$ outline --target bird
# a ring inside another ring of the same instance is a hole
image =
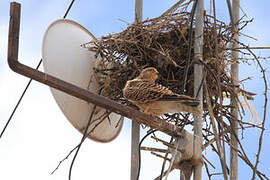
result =
[[[159,73],[155,67],[149,67],[142,70],[140,74],[136,78],[127,81],[123,90],[123,97],[138,107],[139,107],[140,111],[153,116],[161,116],[165,114],[172,113],[185,112],[192,113],[200,116],[201,112],[199,108],[200,102],[199,100],[189,96],[185,95],[180,95],[172,91],[166,87],[156,83]]]

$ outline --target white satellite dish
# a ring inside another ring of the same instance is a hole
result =
[[[81,45],[95,39],[95,38],[89,31],[79,24],[73,21],[65,19],[60,19],[52,23],[47,29],[43,38],[42,51],[42,56],[45,74],[46,73],[56,77],[80,87],[96,93],[99,86],[93,75],[93,68],[98,60],[93,52],[88,51],[86,48],[81,47]],[[93,104],[89,103],[55,89],[51,87],[51,91],[57,103],[64,114],[73,126],[78,130],[83,133],[93,108]],[[98,112],[93,116],[92,123],[87,131],[89,132],[95,127],[95,129],[88,137],[99,142],[108,142],[117,137],[122,127],[123,121],[123,117],[112,112],[109,117],[103,118],[102,116],[106,111],[98,107]]]

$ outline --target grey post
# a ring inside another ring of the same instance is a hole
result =
[[[230,180],[238,180],[238,151],[237,153],[238,147],[238,121],[236,121],[232,120],[232,128],[234,132],[232,133],[231,134],[231,138],[230,157]],[[232,0],[232,20],[233,28],[237,33],[238,27],[237,23],[239,19],[239,8],[240,4],[239,0]],[[235,63],[231,65],[231,69],[233,80],[233,84],[238,85],[239,65],[238,63]],[[231,101],[232,106],[236,106],[235,107],[232,111],[233,116],[238,117],[238,106],[236,101],[232,100]],[[237,61],[239,56],[238,51],[233,51],[232,54],[234,61]],[[236,32],[234,38],[239,41],[239,36]],[[232,48],[237,48],[238,46],[236,43],[232,44]]]
[[[131,180],[135,180],[136,179],[139,165],[139,161],[138,147],[140,139],[140,126],[136,121],[132,121],[132,125],[131,150],[131,171],[130,178]],[[143,0],[135,0],[135,23],[137,22],[141,22],[142,20],[142,8]]]
[[[204,13],[204,0],[198,0],[197,9],[196,7],[195,16],[195,36],[194,55],[194,59],[197,60],[203,60],[203,35]],[[194,121],[194,136],[193,155],[195,160],[200,162],[200,161],[202,157],[202,115],[198,116],[195,116]],[[196,97],[197,91],[198,91],[203,78],[202,65],[198,64],[194,64],[194,93]],[[202,178],[202,163],[198,163],[194,168],[194,172],[193,179],[196,180],[201,180]],[[202,109],[203,87],[202,89],[201,87],[198,98],[201,100],[200,107],[202,111]]]

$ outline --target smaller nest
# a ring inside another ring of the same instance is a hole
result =
[[[181,12],[146,20],[141,23],[131,24],[122,32],[102,37],[100,40],[90,42],[89,50],[95,52],[96,56],[100,56],[101,60],[95,69],[96,75],[104,96],[116,101],[129,105],[131,105],[127,100],[123,98],[122,90],[128,80],[135,78],[139,74],[141,70],[147,67],[155,67],[161,75],[157,82],[167,87],[176,93],[181,94],[182,85],[186,63],[188,48],[188,35],[190,24],[190,14],[187,12]],[[192,41],[191,58],[186,84],[184,91],[186,95],[194,96],[194,64],[202,64],[204,67],[204,74],[206,82],[216,118],[219,116],[219,112],[228,110],[228,106],[223,105],[223,98],[224,94],[228,97],[234,97],[238,100],[238,92],[240,91],[235,92],[235,87],[232,82],[228,65],[234,63],[230,52],[227,48],[228,44],[234,41],[233,36],[232,28],[221,21],[214,22],[214,18],[210,16],[205,16],[203,39],[204,37],[203,52],[203,62],[199,60],[194,60],[194,44]],[[193,38],[195,33],[193,32]]]

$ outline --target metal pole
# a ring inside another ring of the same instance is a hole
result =
[[[131,148],[131,170],[130,179],[132,180],[136,180],[138,170],[139,166],[139,160],[138,147],[140,139],[140,125],[136,121],[132,121],[132,126]],[[142,20],[142,12],[143,0],[135,0],[135,23],[141,22]]]
[[[194,117],[194,132],[193,157],[196,162],[199,162],[195,165],[194,170],[193,180],[201,180],[202,178],[202,165],[201,161],[202,157],[202,115],[199,115]],[[194,57],[195,61],[199,60],[203,60],[203,35],[204,13],[204,0],[198,0],[197,9],[196,7],[195,16],[195,38],[194,53]],[[196,97],[196,95],[198,91],[203,78],[202,65],[198,64],[194,64],[194,93]],[[200,108],[202,112],[202,108],[203,88],[201,88],[198,97],[201,100],[199,108]]]
[[[143,0],[135,0],[135,22],[137,23],[142,21],[142,14],[143,4]]]
[[[238,180],[238,121],[231,120],[231,124],[233,132],[231,134],[231,138],[230,157],[230,180]],[[239,0],[233,0],[232,3],[232,20],[233,28],[236,33],[235,34],[234,39],[239,40],[238,29],[239,12],[239,8],[240,4]],[[231,70],[233,79],[233,83],[234,85],[238,85],[239,73],[239,65],[237,62],[239,54],[238,51],[233,51],[232,54],[233,60],[234,58],[235,63],[231,65]],[[238,106],[237,102],[233,98],[231,101],[232,106],[236,108],[232,108],[232,113],[235,118],[239,117],[238,116]],[[232,48],[238,48],[238,44],[234,43],[233,45],[232,43]]]

